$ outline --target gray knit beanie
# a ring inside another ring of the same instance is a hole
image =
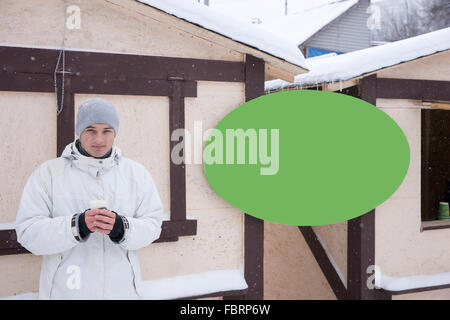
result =
[[[110,125],[114,130],[115,137],[118,133],[119,121],[118,116],[114,107],[111,103],[104,99],[100,98],[91,98],[82,102],[77,112],[76,131],[77,136],[80,137],[84,129],[89,126],[93,124],[99,123],[106,124]]]

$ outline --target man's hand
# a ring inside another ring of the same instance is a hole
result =
[[[109,234],[113,228],[115,222],[116,214],[108,210],[104,209],[92,209],[85,212],[85,221],[88,228],[91,232],[98,232],[109,235]]]

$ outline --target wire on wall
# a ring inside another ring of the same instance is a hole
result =
[[[54,72],[54,85],[56,97],[57,112],[57,116],[61,113],[64,107],[64,84],[65,78],[64,80],[65,72],[65,40],[66,26],[67,0],[65,0],[64,15],[64,21],[63,34],[61,47],[58,58],[56,66]],[[62,72],[61,93],[61,103],[62,104],[58,105],[58,100],[56,74],[61,72],[57,72],[61,58],[62,55]]]

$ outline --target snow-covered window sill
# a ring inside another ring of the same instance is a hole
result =
[[[242,270],[230,269],[232,270],[217,270],[160,279],[147,281],[142,281],[142,300],[162,300],[185,299],[195,299],[211,297],[234,296],[242,295],[247,292],[248,286],[245,280]],[[38,296],[36,291],[12,296],[0,298],[0,300],[36,300]]]
[[[450,228],[450,219],[448,220],[442,220],[426,221],[422,221],[420,231],[428,231],[432,230],[445,229]]]

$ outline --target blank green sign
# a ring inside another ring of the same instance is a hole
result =
[[[400,186],[407,172],[410,159],[409,145],[403,132],[394,120],[378,108],[362,100],[342,94],[310,90],[293,90],[264,95],[239,106],[223,118],[211,132],[203,150],[203,161],[206,178],[215,192],[233,206],[255,217],[277,223],[299,226],[310,226],[337,223],[363,215],[387,200]]]

